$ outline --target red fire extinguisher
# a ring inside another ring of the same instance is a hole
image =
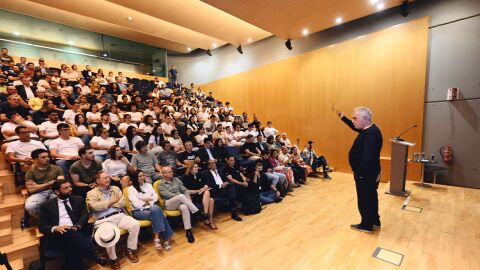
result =
[[[441,148],[440,149],[439,151],[444,163],[446,164],[450,164],[453,158],[452,146],[445,146]]]

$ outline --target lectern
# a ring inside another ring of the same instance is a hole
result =
[[[388,194],[407,197],[411,192],[405,190],[405,186],[407,170],[408,148],[414,146],[415,143],[404,141],[397,138],[390,139],[391,145],[391,161],[390,168],[391,172],[390,181],[390,189],[386,193]]]

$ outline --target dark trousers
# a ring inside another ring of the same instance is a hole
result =
[[[67,269],[76,269],[74,270],[86,269],[83,259],[89,259],[91,260],[95,258],[95,254],[92,242],[92,238],[88,235],[79,231],[68,231],[63,234],[56,233],[52,235],[47,236],[48,245],[47,249],[50,248],[62,249],[65,253],[65,263],[64,268]]]
[[[228,184],[225,188],[217,189],[212,190],[211,194],[215,201],[216,200],[224,201],[228,202],[229,206],[230,209],[232,213],[237,211],[236,206],[236,198],[237,200],[236,193],[236,189],[234,185],[235,184]]]
[[[311,165],[312,168],[314,172],[315,172],[318,167],[322,166],[323,172],[324,174],[328,172],[327,171],[328,164],[324,156],[316,157],[316,155]]]
[[[364,177],[360,180],[359,176],[354,176],[355,180],[357,196],[357,202],[359,211],[362,219],[361,221],[362,225],[371,226],[380,222],[380,217],[378,213],[378,195],[377,190],[380,183],[376,181],[378,176],[379,175]]]

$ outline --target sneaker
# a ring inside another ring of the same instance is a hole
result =
[[[170,242],[171,241],[165,241],[163,244],[163,248],[167,251],[171,251],[172,249]]]
[[[161,251],[162,249],[162,247],[160,239],[154,239],[154,245],[156,250]]]
[[[331,176],[327,175],[329,174],[324,174],[323,179],[326,180],[331,180],[332,179]]]
[[[351,229],[367,233],[371,234],[372,232],[373,234],[373,227],[371,226],[367,226],[360,223],[361,224],[355,224],[351,225]]]
[[[381,223],[379,220],[378,222],[374,222],[373,225],[373,229],[380,229],[381,227]]]
[[[334,170],[328,166],[326,168],[326,172],[331,172]]]
[[[298,188],[299,186],[299,185],[295,183],[292,183],[288,186],[294,188]]]

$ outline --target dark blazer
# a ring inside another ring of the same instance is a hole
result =
[[[260,151],[268,151],[269,149],[266,143],[262,142],[258,142],[257,141],[256,146]]]
[[[206,164],[209,159],[209,156],[205,147],[201,147],[197,152],[198,155],[200,159],[202,164]],[[216,154],[213,149],[213,147],[211,147],[210,150],[211,155],[216,159],[218,159],[218,155],[217,157]]]
[[[81,72],[83,77],[86,79],[88,78],[88,80],[91,76],[95,76],[96,74],[95,72],[91,71],[90,71],[92,75],[90,75],[89,77],[88,72],[87,70],[84,70]]]
[[[380,164],[380,154],[383,142],[382,134],[379,128],[374,124],[370,127],[364,130],[356,129],[351,120],[344,116],[343,115],[342,121],[346,123],[350,128],[359,134],[357,136],[349,152],[349,163],[356,177],[362,177],[375,178],[379,174],[381,169]]]
[[[25,87],[22,83],[22,85],[18,85],[16,86],[17,92],[17,94],[21,96],[23,100],[27,101],[26,89],[25,91]],[[32,86],[31,85],[31,89],[34,94],[36,93],[36,87]]]
[[[218,190],[220,189],[218,185],[217,185],[213,176],[210,170],[206,169],[208,170],[201,171],[200,176],[206,185],[207,184],[213,190]],[[228,181],[224,175],[222,173],[218,172],[218,168],[217,171],[222,179],[223,182],[228,182]]]
[[[39,228],[40,232],[46,235],[52,234],[51,230],[53,226],[58,226],[59,222],[59,211],[57,198],[55,197],[45,202],[40,206],[39,223]],[[88,226],[88,213],[86,207],[85,201],[81,196],[70,195],[69,200],[74,215],[76,220],[72,220],[74,225],[81,226],[82,230],[86,230]]]

